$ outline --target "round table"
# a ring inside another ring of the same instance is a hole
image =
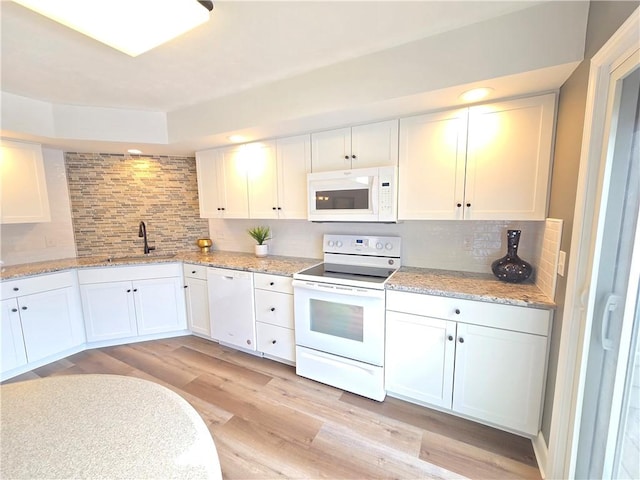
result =
[[[71,375],[51,377],[0,386],[0,440],[1,449],[0,478],[154,478],[193,478],[222,479],[220,465],[215,445],[205,423],[192,406],[176,393],[155,383],[137,378],[114,375]]]

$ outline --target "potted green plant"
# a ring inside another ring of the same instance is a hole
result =
[[[263,242],[270,239],[270,227],[266,226],[258,226],[247,230],[248,233],[257,243],[254,248],[255,250],[255,255],[258,257],[265,257],[268,253],[268,245]]]

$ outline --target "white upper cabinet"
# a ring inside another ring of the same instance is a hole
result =
[[[315,133],[311,134],[312,144],[312,171],[316,172],[385,166],[398,166],[398,120],[390,120],[370,124]]]
[[[310,135],[302,135],[268,142],[259,142],[226,148],[196,152],[200,210],[201,217],[206,218],[307,219],[306,176],[311,170]]]
[[[2,140],[0,147],[0,199],[1,223],[31,223],[50,222],[51,220],[41,145]]]
[[[246,162],[245,152],[241,146],[196,152],[196,159],[200,212],[200,216],[204,218],[248,218],[248,194]]]
[[[399,220],[457,219],[486,220],[543,220],[546,216],[555,111],[555,93],[485,105],[458,110],[405,118],[400,121],[399,196]]]

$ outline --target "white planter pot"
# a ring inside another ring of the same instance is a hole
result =
[[[267,244],[264,244],[260,245],[255,245],[255,256],[258,257],[264,257],[268,255],[268,246]]]

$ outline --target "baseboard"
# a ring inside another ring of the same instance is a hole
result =
[[[548,455],[548,447],[544,438],[541,431],[539,432],[537,437],[532,439],[532,444],[534,451],[535,456],[538,464],[542,479],[546,479],[546,471]]]

